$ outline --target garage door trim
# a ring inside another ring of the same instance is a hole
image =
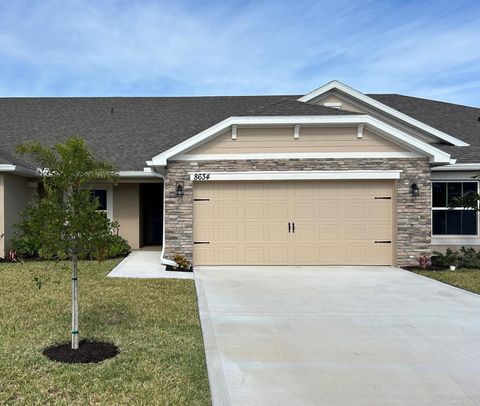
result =
[[[256,171],[234,172],[211,172],[207,171],[199,172],[189,172],[190,180],[202,182],[207,181],[226,181],[230,180],[234,181],[263,180],[267,181],[270,180],[358,180],[391,180],[400,179],[401,170],[344,170],[340,171]]]

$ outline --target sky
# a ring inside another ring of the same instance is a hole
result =
[[[168,2],[141,0],[40,0],[0,1],[0,96],[181,96],[214,95],[303,94],[335,79],[365,93],[397,93],[480,107],[480,8],[477,1],[423,1],[297,0],[243,1],[177,0]]]

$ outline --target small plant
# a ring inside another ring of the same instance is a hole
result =
[[[447,247],[447,250],[443,253],[436,251],[433,252],[434,256],[432,258],[432,262],[434,266],[445,267],[453,267],[457,266],[460,262],[461,257],[459,252],[451,249]]]
[[[177,263],[177,267],[178,269],[183,271],[187,271],[191,270],[191,264],[189,260],[183,256],[179,254],[176,254],[174,257],[174,261]]]
[[[426,255],[422,255],[417,258],[418,263],[420,267],[421,268],[425,270],[431,266],[431,258]]]
[[[461,257],[459,265],[463,268],[480,268],[480,251],[476,251],[475,249],[471,247],[467,248],[462,246],[460,252],[461,250]]]

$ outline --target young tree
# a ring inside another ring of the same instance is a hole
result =
[[[109,220],[104,213],[98,210],[99,202],[92,197],[90,189],[93,181],[109,181],[116,183],[117,173],[113,165],[95,159],[82,138],[72,137],[63,144],[58,144],[51,148],[36,142],[23,143],[17,147],[17,153],[29,155],[41,169],[45,193],[26,209],[24,221],[28,221],[29,230],[33,233],[40,246],[39,255],[45,258],[67,258],[71,261],[72,273],[72,327],[71,331],[72,349],[79,349],[79,312],[78,289],[78,259],[83,255],[94,253],[97,258],[102,259],[106,254],[107,248],[116,224]]]

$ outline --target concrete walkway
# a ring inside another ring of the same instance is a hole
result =
[[[212,397],[214,405],[395,405],[480,405],[480,296],[398,269],[378,267],[324,267],[314,268],[264,267],[204,267],[195,269],[195,275]]]
[[[193,279],[193,272],[174,272],[165,270],[165,266],[160,263],[161,252],[157,250],[151,251],[141,250],[133,251],[108,274],[108,277],[139,278],[163,278],[186,279]]]

